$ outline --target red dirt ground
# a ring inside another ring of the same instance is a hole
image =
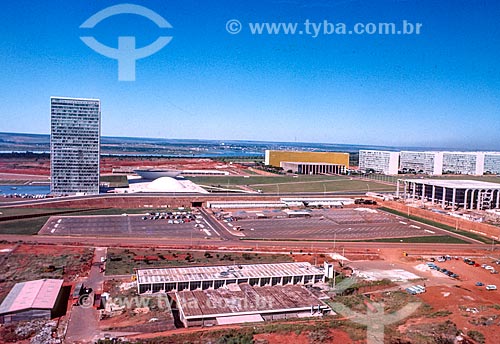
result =
[[[152,158],[135,158],[103,157],[101,160],[101,174],[116,172],[131,173],[134,169],[143,168],[160,168],[185,170],[192,169],[219,169],[224,170],[236,175],[243,174],[246,167],[236,164],[227,164],[223,162],[207,159],[184,159]],[[0,160],[0,173],[13,174],[46,176],[50,176],[50,160],[47,158],[19,158],[17,159],[6,159]],[[5,176],[1,179],[7,179]]]
[[[307,333],[301,333],[299,336],[295,333],[291,332],[289,333],[278,333],[260,334],[254,335],[254,340],[267,340],[268,343],[273,344],[310,344],[311,342],[308,338]],[[350,338],[348,334],[344,332],[337,330],[330,330],[331,338],[328,342],[323,341],[322,343],[335,343],[350,344],[354,343]]]

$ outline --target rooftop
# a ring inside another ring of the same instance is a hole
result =
[[[481,181],[473,180],[453,180],[431,179],[402,179],[403,181],[407,181],[413,183],[431,185],[450,188],[475,189],[500,189],[500,183],[485,182]]]
[[[176,293],[178,304],[187,319],[192,318],[223,316],[229,316],[237,314],[255,314],[270,313],[284,311],[301,311],[310,310],[311,306],[327,308],[325,304],[304,287],[297,285],[275,286],[263,286],[265,287],[253,286],[245,283],[236,286],[237,289],[230,290],[223,288],[212,290],[181,291]]]
[[[323,274],[323,270],[317,268],[306,262],[298,263],[257,264],[253,265],[220,266],[202,267],[174,268],[144,269],[137,270],[138,283],[176,282],[183,282],[222,279],[241,278],[278,277],[285,276],[316,275]]]
[[[9,313],[29,309],[52,309],[54,306],[64,280],[54,279],[41,279],[32,281],[17,283],[11,290],[0,306],[0,314]]]

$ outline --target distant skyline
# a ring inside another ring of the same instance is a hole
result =
[[[242,140],[288,142],[335,143],[339,144],[500,150],[500,5],[496,0],[473,1],[385,0],[372,2],[351,0],[313,1],[286,0],[245,2],[225,1],[173,1],[157,0],[134,2],[156,12],[172,25],[172,29],[160,29],[145,18],[129,14],[107,18],[92,29],[81,29],[80,25],[95,13],[109,6],[124,3],[120,1],[52,1],[44,3],[22,0],[3,4],[0,58],[0,90],[3,98],[0,131],[49,134],[50,130],[50,95],[101,99],[102,135],[175,139]],[[247,23],[280,22],[304,23],[307,19],[318,23],[397,22],[407,21],[422,24],[420,35],[336,35],[312,37],[304,35],[251,35]],[[136,61],[136,81],[117,81],[117,61],[97,54],[80,40],[80,36],[91,35],[104,44],[117,47],[117,36],[136,36],[137,46],[142,47],[154,41],[161,34],[172,36],[172,41],[156,54]],[[237,18],[244,26],[239,35],[226,32],[226,22]]]

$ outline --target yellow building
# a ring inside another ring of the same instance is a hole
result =
[[[265,150],[265,164],[277,167],[282,167],[286,170],[291,170],[295,173],[304,174],[339,173],[344,173],[349,167],[349,153],[331,152],[317,152],[295,151],[287,151]]]

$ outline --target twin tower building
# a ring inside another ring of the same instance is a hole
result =
[[[51,194],[58,195],[85,195],[98,194],[99,190],[101,111],[99,99],[56,97],[51,97],[51,131],[50,142],[51,164]]]

